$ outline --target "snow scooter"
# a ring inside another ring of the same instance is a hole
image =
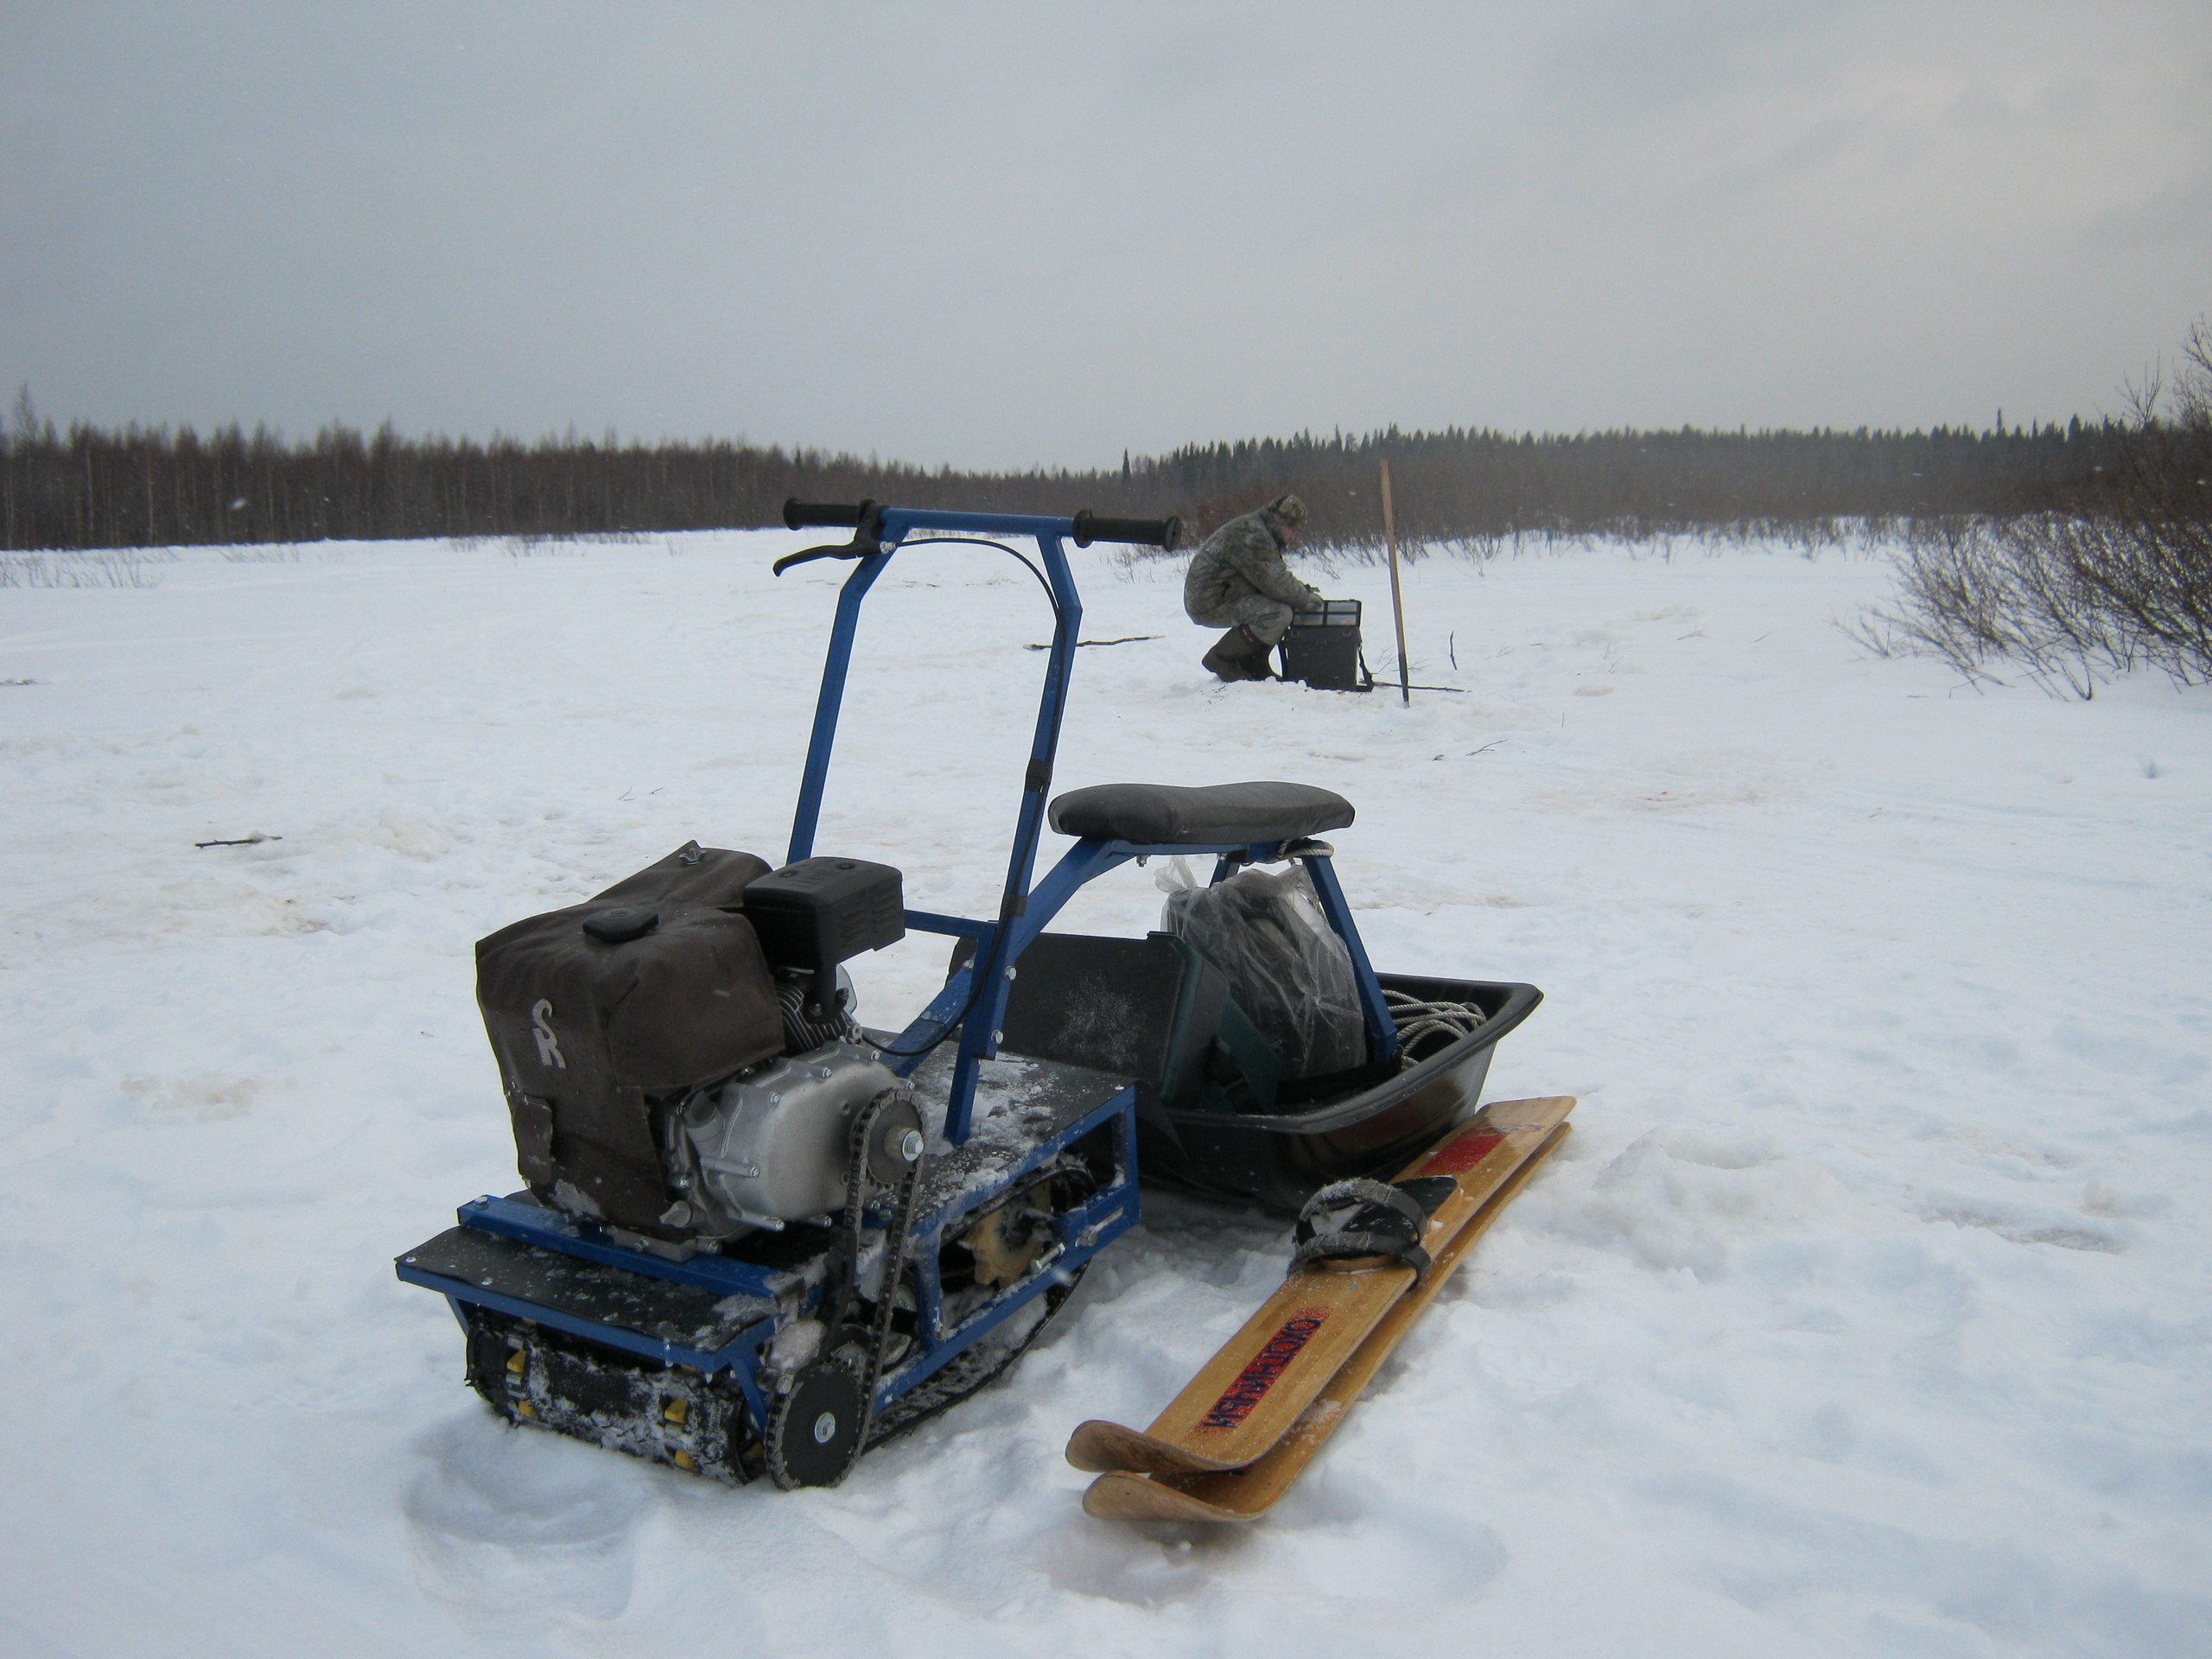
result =
[[[1063,543],[1173,546],[1179,523],[789,503],[788,527],[850,527],[852,540],[786,555],[775,571],[822,557],[855,562],[839,596],[785,866],[693,842],[583,903],[506,927],[478,944],[479,999],[499,1061],[526,1191],[462,1205],[455,1225],[397,1258],[398,1277],[446,1296],[465,1333],[466,1380],[500,1415],[728,1481],[833,1485],[862,1452],[984,1386],[1031,1344],[1096,1255],[1138,1220],[1140,1160],[1148,1180],[1292,1211],[1326,1183],[1389,1173],[1474,1115],[1492,1048],[1540,1000],[1533,986],[1375,974],[1319,835],[1352,822],[1352,805],[1333,791],[1288,783],[1092,786],[1046,803],[1083,613]],[[980,542],[1020,558],[1049,594],[1055,624],[996,916],[980,920],[906,908],[898,869],[814,853],[816,834],[861,603],[893,556],[944,540]],[[1128,941],[1043,931],[1081,886],[1131,861],[1211,855],[1217,886],[1287,861],[1303,869],[1356,984],[1358,1063],[1324,1077],[1294,1077],[1231,993],[1224,973],[1173,932]],[[956,941],[945,986],[902,1031],[859,1027],[842,964],[912,930]],[[1042,880],[1032,880],[1046,822],[1076,842]],[[1033,539],[1037,563],[995,537]]]

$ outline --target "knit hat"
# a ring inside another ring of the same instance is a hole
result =
[[[1284,494],[1270,503],[1267,510],[1287,525],[1294,528],[1304,525],[1308,520],[1308,511],[1302,500],[1294,494]]]

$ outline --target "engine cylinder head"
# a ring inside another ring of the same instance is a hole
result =
[[[842,967],[836,970],[836,1005],[825,1010],[816,1001],[812,976],[783,972],[777,976],[777,990],[787,1055],[799,1056],[833,1043],[856,1043],[861,1034],[852,1015],[856,999],[850,977]]]

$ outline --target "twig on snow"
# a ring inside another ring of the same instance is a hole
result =
[[[1155,640],[1165,636],[1153,635],[1128,636],[1109,639],[1085,639],[1077,641],[1077,648],[1109,646],[1128,643]],[[1051,649],[1050,644],[1027,644],[1024,648],[1032,651],[1046,651]]]

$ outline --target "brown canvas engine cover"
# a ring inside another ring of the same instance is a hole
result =
[[[646,1097],[700,1086],[779,1053],[784,1038],[774,984],[751,924],[735,910],[746,886],[769,868],[755,855],[690,845],[585,902],[511,925],[477,944],[478,996],[511,1109],[522,1178],[541,1198],[643,1232],[682,1236],[661,1219],[671,1202]],[[635,937],[611,941],[586,931],[586,922],[626,911],[652,912],[658,920]]]

